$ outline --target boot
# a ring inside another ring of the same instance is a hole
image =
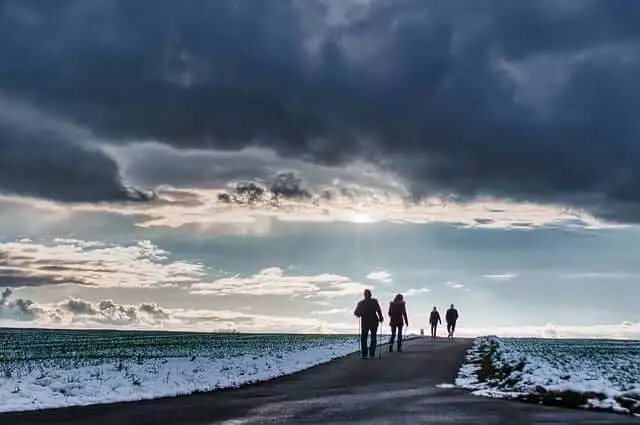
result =
[[[392,353],[393,351],[393,347],[390,343],[388,350],[389,353]]]

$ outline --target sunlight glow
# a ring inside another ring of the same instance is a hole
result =
[[[373,217],[368,214],[364,213],[356,213],[351,217],[351,222],[360,224],[371,223],[372,223],[376,221]]]

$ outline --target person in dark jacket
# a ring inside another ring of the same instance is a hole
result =
[[[393,352],[393,346],[396,335],[396,331],[398,336],[397,343],[397,351],[402,352],[402,333],[403,325],[408,326],[408,319],[406,309],[406,305],[403,299],[403,294],[397,294],[392,302],[390,302],[388,311],[391,330],[391,335],[389,343],[389,352]]]
[[[367,289],[364,292],[364,299],[359,302],[353,314],[360,319],[361,325],[361,348],[362,358],[365,359],[368,357],[375,357],[377,342],[377,334],[378,324],[384,321],[381,308],[376,298],[372,298],[371,290]],[[369,333],[371,334],[371,343],[369,347],[367,347],[367,341]]]
[[[436,338],[437,328],[438,325],[442,323],[440,315],[437,309],[438,308],[434,306],[432,311],[430,314],[429,321],[431,329],[431,336],[434,340]]]
[[[454,335],[457,319],[458,321],[459,315],[457,309],[455,309],[454,304],[451,304],[449,309],[447,311],[445,317],[447,325],[448,337],[452,339]]]

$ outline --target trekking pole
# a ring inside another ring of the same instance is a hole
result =
[[[361,354],[361,338],[362,332],[361,325],[362,327],[361,321],[358,317],[358,334],[356,339],[357,341],[358,352]]]
[[[384,335],[382,330],[381,332],[380,339],[380,343],[377,344],[379,361],[382,357],[382,350],[383,352],[382,345],[382,341],[384,341]],[[382,326],[381,327],[382,329]]]

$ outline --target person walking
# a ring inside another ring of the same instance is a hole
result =
[[[434,306],[433,309],[430,314],[429,321],[431,329],[431,335],[432,339],[436,339],[437,330],[437,326],[442,323],[441,318],[436,306]]]
[[[448,338],[453,339],[457,321],[459,317],[459,314],[453,303],[447,311],[445,317],[447,325]]]
[[[397,351],[402,352],[402,333],[403,325],[408,326],[408,319],[406,309],[406,305],[402,294],[397,294],[390,303],[388,312],[391,330],[391,335],[389,343],[389,352],[393,352],[393,345],[397,332]]]
[[[372,293],[369,289],[365,289],[364,294],[364,299],[357,304],[354,314],[356,317],[360,318],[361,342],[361,354],[363,359],[367,359],[367,357],[374,358],[377,344],[377,334],[378,324],[383,322],[383,315],[378,300],[372,297]],[[368,334],[371,334],[371,342],[369,346],[367,346]]]

